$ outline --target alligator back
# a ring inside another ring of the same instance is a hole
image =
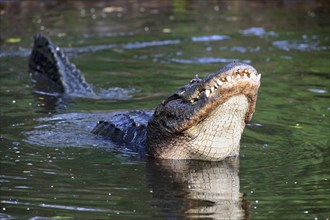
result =
[[[154,111],[132,111],[129,112],[117,114],[112,117],[107,121],[102,120],[102,121],[97,122],[97,124],[91,132],[95,134],[110,138],[114,143],[119,144],[123,144],[129,149],[141,153],[145,153],[146,137],[147,125],[150,118]]]
[[[62,50],[51,42],[48,38],[40,34],[36,34],[34,38],[34,46],[30,57],[29,64],[29,72],[31,76],[31,81],[35,88],[37,93],[45,94],[54,96],[55,95],[59,95],[66,94],[84,96],[89,96],[95,94],[90,86],[85,80],[79,69],[77,69],[75,65],[70,63],[68,59],[64,54]]]

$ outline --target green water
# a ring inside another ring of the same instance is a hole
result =
[[[1,142],[0,219],[186,219],[195,218],[224,219],[330,219],[330,154],[329,147],[330,125],[329,121],[330,61],[330,4],[324,1],[139,1],[0,1],[1,22],[0,45]],[[245,129],[241,142],[241,159],[214,163],[191,161],[159,161],[148,158],[141,158],[130,151],[89,133],[98,120],[109,118],[115,112],[136,109],[152,109],[162,100],[197,74],[202,77],[216,71],[233,60],[239,60],[252,65],[263,75],[255,115]],[[97,92],[98,98],[76,98],[69,103],[64,112],[55,114],[37,113],[42,107],[38,106],[29,83],[27,68],[28,57],[33,40],[33,35],[39,32],[45,33],[57,44],[64,49],[72,62],[76,64]]]

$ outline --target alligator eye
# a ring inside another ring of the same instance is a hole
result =
[[[198,98],[191,98],[193,99],[189,100],[190,103],[194,103],[198,101]]]
[[[196,82],[200,82],[201,80],[198,75],[197,73],[195,77],[196,78],[193,78],[190,82],[190,84],[192,84]]]

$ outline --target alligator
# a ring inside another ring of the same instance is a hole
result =
[[[146,154],[151,157],[165,159],[188,159],[212,161],[219,161],[229,157],[235,157],[239,155],[241,137],[246,124],[252,117],[255,110],[261,75],[250,65],[238,62],[234,62],[226,65],[218,71],[203,78],[196,76],[187,84],[183,86],[159,104],[154,111],[143,111],[139,110],[119,113],[106,121],[98,121],[91,133],[109,138],[114,142],[123,144],[132,148],[145,148]],[[92,87],[88,84],[78,68],[68,60],[62,49],[57,46],[46,36],[37,33],[34,38],[34,43],[29,62],[29,71],[36,93],[59,97],[65,97],[80,93],[94,95]]]

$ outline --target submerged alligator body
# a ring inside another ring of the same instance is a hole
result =
[[[202,79],[196,77],[159,104],[154,111],[135,111],[117,114],[107,121],[99,121],[91,133],[108,137],[113,141],[137,149],[145,147],[147,154],[155,158],[172,159],[190,159],[216,161],[222,160],[229,157],[238,155],[240,140],[246,123],[251,119],[255,109],[261,75],[250,65],[235,62],[225,66],[217,72]],[[50,96],[63,97],[78,93],[94,94],[92,89],[77,68],[71,64],[60,48],[55,45],[45,36],[39,34],[35,36],[34,44],[29,63],[29,71],[32,83],[35,87],[37,93],[46,94]]]

